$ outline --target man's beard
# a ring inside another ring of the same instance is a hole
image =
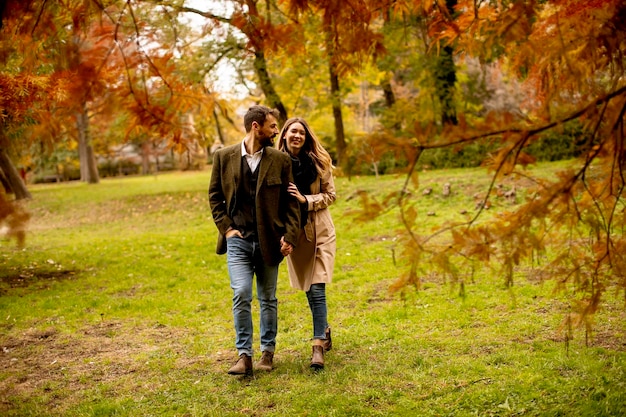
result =
[[[260,137],[259,143],[260,143],[262,147],[273,146],[274,144],[274,139],[277,135],[275,133],[274,135],[268,136],[261,138]]]

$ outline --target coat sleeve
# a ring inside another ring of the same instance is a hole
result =
[[[336,192],[333,177],[330,169],[324,173],[320,179],[320,189],[318,193],[304,196],[307,200],[308,211],[318,211],[329,207],[336,199]]]
[[[214,156],[212,171],[208,193],[210,206],[215,224],[221,234],[224,235],[229,228],[233,225],[233,221],[228,214],[228,206],[224,189],[224,185],[222,182],[222,175],[224,170],[222,158],[222,153],[218,151]]]

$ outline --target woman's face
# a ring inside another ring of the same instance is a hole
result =
[[[304,144],[306,139],[306,132],[304,126],[298,122],[293,122],[288,128],[286,132],[284,137],[286,142],[286,146],[289,152],[294,155],[298,155]]]

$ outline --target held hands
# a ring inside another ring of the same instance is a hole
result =
[[[306,198],[299,191],[296,185],[292,182],[290,182],[288,186],[288,190],[289,194],[297,199],[299,203],[304,203],[306,202]]]
[[[287,256],[292,253],[293,249],[293,245],[288,242],[285,241],[283,236],[282,238],[281,236],[280,244],[281,242],[281,251],[282,255],[286,257]]]

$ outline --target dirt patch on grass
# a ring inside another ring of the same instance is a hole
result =
[[[0,412],[10,410],[24,398],[38,397],[47,400],[47,407],[58,412],[84,398],[85,393],[95,389],[118,389],[122,387],[124,391],[133,392],[134,387],[141,387],[153,383],[155,390],[160,382],[158,361],[164,356],[176,359],[179,353],[185,353],[183,329],[174,329],[163,326],[131,328],[120,322],[111,321],[89,326],[70,334],[64,334],[54,327],[31,329],[18,336],[11,336],[0,339]],[[189,356],[180,364],[175,363],[174,367],[189,367]]]
[[[39,287],[46,287],[52,282],[74,279],[78,271],[69,269],[42,270],[41,268],[5,271],[0,271],[0,281],[3,285],[0,285],[0,295],[7,294],[12,288]]]

